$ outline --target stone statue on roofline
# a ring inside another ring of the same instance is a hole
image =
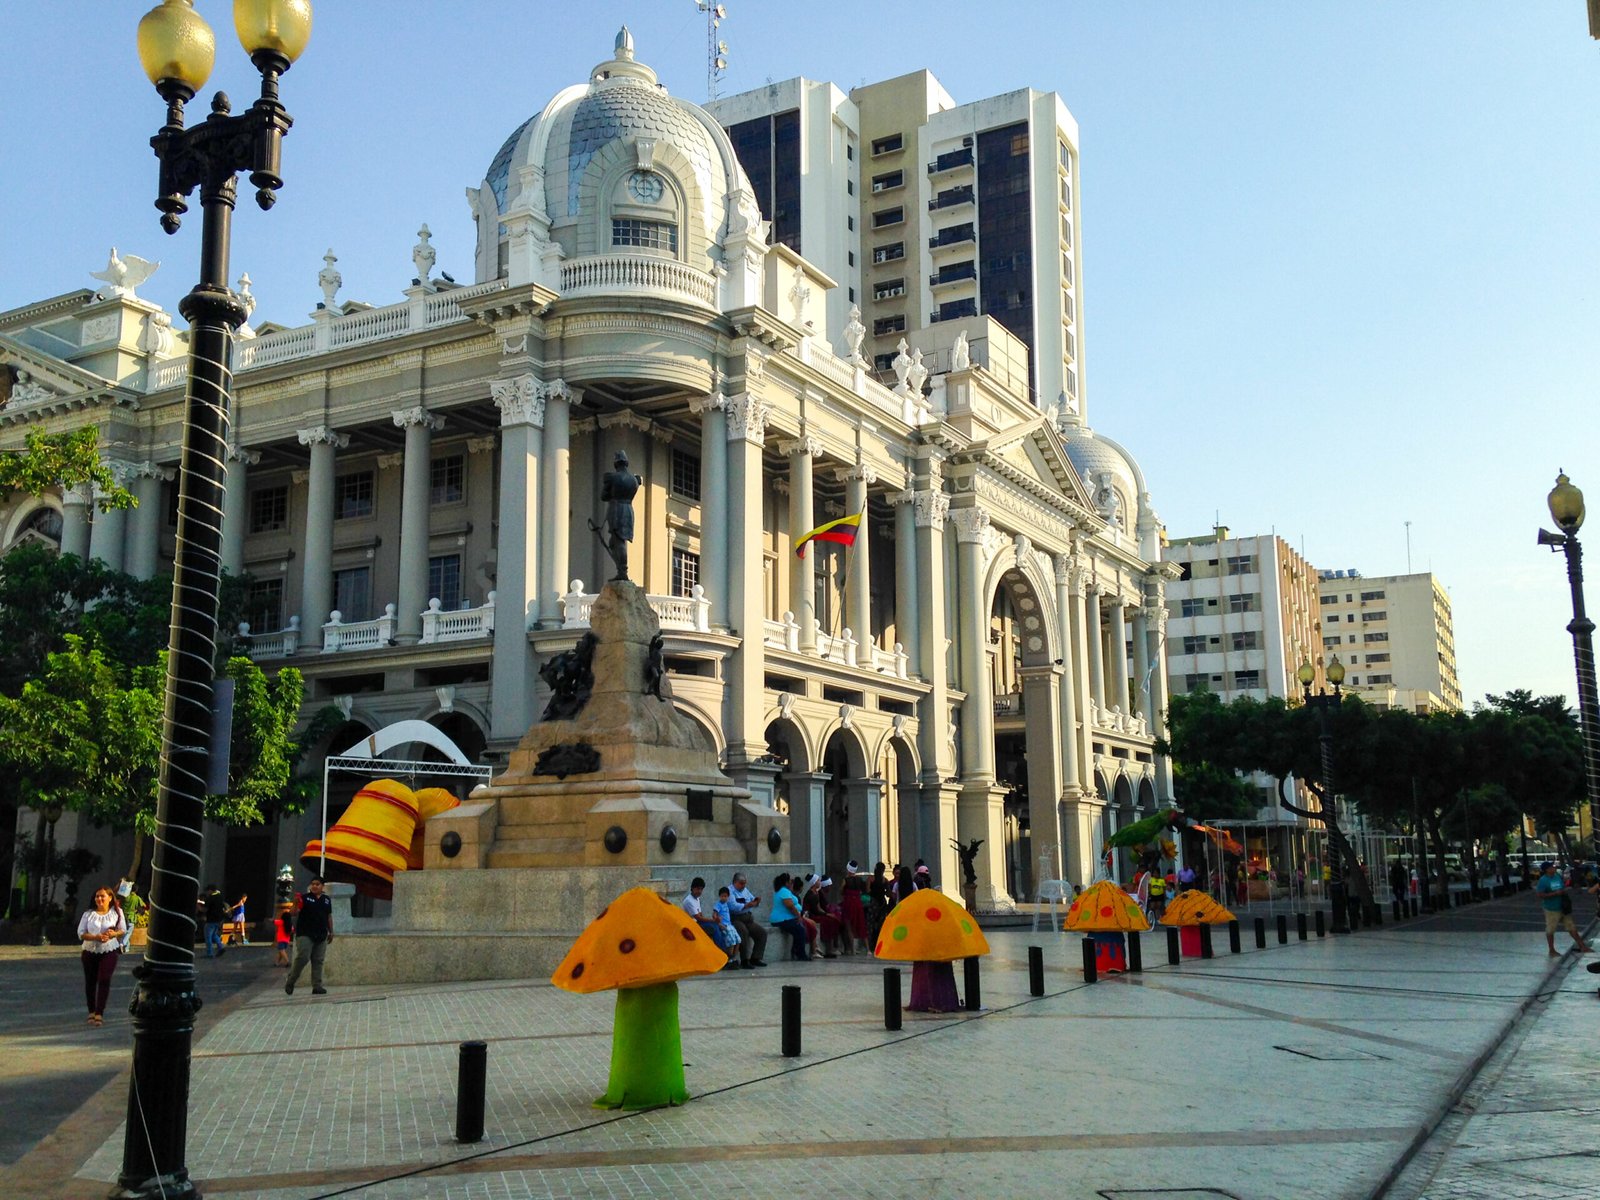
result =
[[[849,315],[850,319],[843,332],[848,352],[847,360],[853,364],[864,365],[864,360],[860,352],[860,348],[866,333],[865,327],[860,320],[860,307],[853,304]]]
[[[419,242],[413,247],[412,258],[416,274],[413,280],[414,285],[428,285],[436,260],[436,249],[430,244],[431,232],[425,222],[418,231]]]
[[[324,267],[318,274],[317,279],[324,298],[318,306],[335,312],[338,308],[335,299],[337,292],[342,286],[342,276],[335,266],[338,260],[330,246],[324,257]]]
[[[891,364],[897,379],[894,391],[899,394],[906,394],[911,390],[907,380],[913,364],[912,358],[908,352],[908,345],[905,339],[901,338],[898,344],[897,353]]]

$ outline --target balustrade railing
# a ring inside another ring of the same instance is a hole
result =
[[[298,653],[300,634],[300,618],[294,615],[283,630],[259,634],[253,634],[248,623],[241,622],[238,627],[238,633],[245,643],[249,658],[258,661],[290,657]]]
[[[716,280],[706,273],[674,260],[641,255],[594,255],[567,260],[561,264],[561,290],[564,295],[598,292],[633,292],[648,290],[685,295],[704,305],[714,307],[716,299]]]
[[[392,603],[385,606],[385,613],[379,618],[357,622],[344,622],[340,610],[334,610],[330,615],[330,620],[322,626],[323,634],[322,654],[380,648],[393,644],[396,621],[396,607]]]
[[[483,606],[444,611],[438,598],[431,599],[427,609],[422,615],[422,629],[420,643],[429,644],[492,637],[494,630],[495,591],[489,591]]]
[[[703,585],[695,584],[689,596],[647,594],[646,599],[657,616],[662,629],[696,632],[709,632],[710,601],[706,597]],[[582,580],[573,580],[567,593],[560,597],[563,610],[563,629],[584,629],[589,628],[592,608],[599,595],[584,592]]]

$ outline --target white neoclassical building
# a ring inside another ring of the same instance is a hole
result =
[[[599,516],[598,479],[620,449],[641,478],[632,571],[661,617],[674,696],[738,783],[789,808],[794,858],[835,872],[847,860],[928,861],[946,890],[959,883],[953,840],[977,840],[980,906],[1032,897],[1038,877],[1093,878],[1108,833],[1170,795],[1169,771],[1154,749],[1165,703],[1164,568],[1150,495],[1131,455],[1086,427],[1082,394],[1043,410],[1029,393],[1030,348],[984,311],[939,320],[933,371],[913,345],[877,370],[864,317],[832,298],[841,284],[769,233],[771,224],[722,124],[660,86],[623,31],[612,55],[513,132],[468,197],[478,233],[474,283],[437,278],[425,231],[396,304],[339,304],[336,259],[329,251],[314,319],[292,329],[264,323],[239,342],[224,534],[226,569],[249,578],[249,647],[266,669],[292,663],[308,678],[308,709],[337,704],[348,722],[327,744],[335,752],[397,719],[426,719],[490,762],[510,749],[542,709],[539,663],[576,643],[609,563],[588,523]],[[0,447],[19,447],[28,430],[96,426],[105,455],[141,500],[132,513],[100,513],[80,493],[15,499],[0,514],[0,542],[39,537],[146,577],[170,568],[185,362],[184,332],[127,286],[65,293],[0,315]],[[294,858],[317,819],[210,838],[206,873],[253,892],[275,863]],[[854,512],[864,514],[855,546],[792,547],[806,530]]]

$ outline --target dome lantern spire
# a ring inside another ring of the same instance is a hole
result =
[[[598,83],[610,79],[641,80],[652,86],[657,85],[657,77],[653,70],[636,59],[634,37],[627,25],[622,25],[615,39],[612,59],[595,67],[591,74],[591,83]]]
[[[624,24],[617,35],[614,45],[614,56],[616,60],[629,61],[634,60],[634,39],[628,27]]]

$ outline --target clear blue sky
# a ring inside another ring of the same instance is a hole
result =
[[[1404,572],[1409,519],[1413,569],[1437,571],[1453,594],[1460,673],[1468,699],[1518,686],[1572,695],[1569,608],[1561,563],[1533,541],[1558,466],[1600,501],[1592,412],[1600,390],[1595,228],[1600,217],[1600,45],[1588,39],[1583,0],[1236,3],[942,3],[728,0],[726,95],[800,74],[848,87],[927,66],[960,102],[1023,86],[1058,91],[1081,125],[1085,382],[1092,423],[1135,451],[1173,536],[1205,532],[1217,514],[1237,533],[1279,532],[1319,566]],[[311,48],[283,82],[296,125],[285,146],[286,189],[271,215],[244,205],[235,226],[235,270],[253,275],[261,320],[302,324],[319,296],[314,279],[329,245],[339,254],[347,298],[392,303],[413,273],[408,255],[420,222],[431,225],[441,268],[469,279],[471,222],[464,199],[509,131],[605,57],[623,20],[673,93],[705,99],[705,26],[690,0],[484,6],[414,0],[319,0]],[[137,65],[133,30],[146,2],[6,6],[7,71],[0,78],[0,309],[92,284],[110,246],[166,263],[142,292],[174,310],[198,264],[198,217],[167,239],[151,206],[157,168],[146,143],[163,112]],[[219,35],[217,86],[248,103],[255,76],[233,37],[228,3],[197,0]]]

